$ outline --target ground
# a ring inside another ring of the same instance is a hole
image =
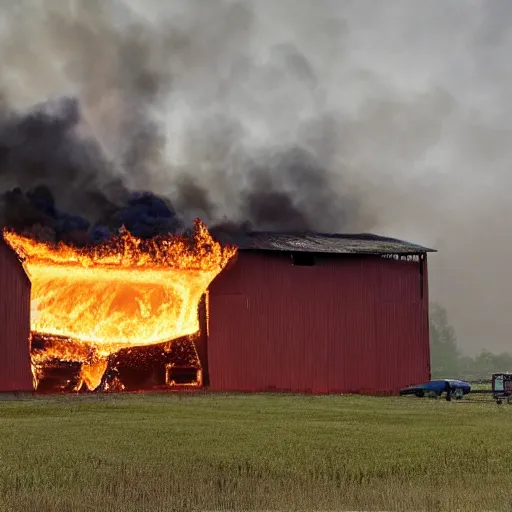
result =
[[[497,405],[489,400],[450,402],[412,397],[390,398],[334,396],[256,395],[156,394],[74,396],[0,401],[0,511],[21,512],[67,511],[72,512],[111,511],[230,510],[430,510],[434,511],[511,510],[510,476],[512,468],[512,436],[507,435],[512,417],[512,405]]]

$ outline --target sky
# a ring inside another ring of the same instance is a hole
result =
[[[511,104],[507,97],[512,85],[512,3],[507,0],[445,0],[441,3],[416,0],[260,0],[246,1],[212,0],[96,0],[51,2],[22,0],[0,6],[0,93],[6,105],[19,112],[47,99],[66,95],[78,98],[83,113],[82,132],[97,141],[113,165],[107,170],[133,189],[147,189],[169,198],[188,219],[198,215],[208,221],[251,219],[256,226],[294,226],[298,218],[313,230],[346,232],[365,231],[406,239],[438,250],[429,257],[430,297],[446,307],[463,351],[473,354],[482,348],[512,351],[509,289],[512,285],[508,223],[512,208],[508,195],[511,183]],[[58,175],[62,195],[78,193],[76,182]],[[97,172],[99,188],[106,182]],[[278,207],[286,203],[282,219]]]

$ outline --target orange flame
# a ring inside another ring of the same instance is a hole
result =
[[[58,350],[49,350],[33,356],[33,364],[41,365],[45,360],[54,359],[83,362],[81,378],[90,390],[97,387],[106,368],[106,358],[121,348],[156,344],[196,333],[199,329],[198,306],[202,296],[212,281],[236,253],[236,247],[223,247],[213,239],[203,223],[196,219],[192,238],[170,236],[157,236],[150,240],[138,239],[122,228],[120,235],[104,243],[92,247],[78,248],[63,243],[49,244],[7,230],[3,232],[4,239],[18,255],[32,283],[32,304],[31,327],[32,332],[74,339],[74,344],[58,345]],[[93,347],[95,355],[91,358],[87,347]]]

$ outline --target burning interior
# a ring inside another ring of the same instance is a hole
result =
[[[209,285],[237,252],[234,246],[222,246],[214,240],[203,223],[196,219],[192,236],[159,235],[148,239],[138,238],[123,228],[120,233],[98,244],[81,247],[73,244],[43,242],[10,230],[4,230],[3,237],[19,257],[31,281],[31,362],[35,389],[40,392],[69,391],[129,391],[177,386],[201,386],[203,382],[203,362],[196,345],[205,332],[199,308],[205,308],[205,296]]]

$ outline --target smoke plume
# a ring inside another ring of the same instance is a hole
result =
[[[508,165],[511,157],[509,101],[512,4],[504,0],[446,0],[442,7],[434,3],[406,0],[375,2],[368,0],[252,0],[123,0],[72,0],[57,2],[21,0],[0,6],[0,183],[2,222],[23,229],[37,225],[49,228],[50,237],[85,231],[97,240],[124,221],[142,236],[163,230],[182,230],[198,215],[210,225],[245,225],[258,229],[337,231],[371,231],[435,247],[440,252],[430,258],[431,297],[445,304],[464,349],[509,349],[508,334],[512,326],[507,307],[509,275],[506,220],[510,213]]]

